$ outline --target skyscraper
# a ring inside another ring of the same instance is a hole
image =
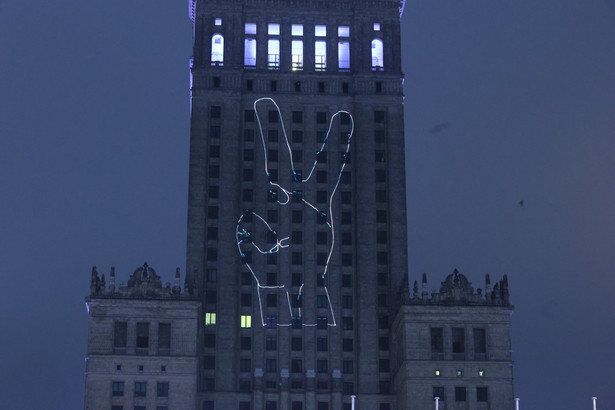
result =
[[[424,320],[433,320],[441,331],[442,352],[448,351],[450,322],[460,319],[445,309],[435,318],[432,311],[438,304],[466,304],[473,291],[465,286],[460,298],[424,294],[410,298],[407,275],[406,200],[400,25],[403,2],[386,0],[231,0],[191,2],[195,49],[191,63],[191,120],[186,278],[183,293],[179,284],[165,290],[147,265],[134,273],[127,286],[107,290],[96,273],[92,279],[89,357],[105,356],[117,364],[114,372],[101,365],[88,374],[106,392],[86,381],[86,405],[108,395],[118,410],[126,404],[183,407],[172,399],[181,391],[200,409],[308,410],[349,409],[355,395],[358,408],[379,410],[428,408],[443,385],[426,374],[418,389],[412,379],[413,368],[429,372],[433,363],[416,363],[409,342],[420,340],[416,348],[431,352]],[[168,394],[146,402],[148,381]],[[146,315],[152,303],[170,307],[158,318]],[[486,350],[490,345],[484,320],[476,333]],[[167,372],[183,353],[184,365],[176,375]],[[122,310],[118,298],[128,303],[133,297],[144,304]],[[124,402],[124,385],[134,387],[134,401]],[[491,293],[485,306],[508,306],[508,297],[492,302]],[[139,367],[141,374],[125,376],[121,366]],[[419,360],[467,360],[442,354]],[[459,339],[459,328],[472,332],[471,322],[454,328]],[[499,349],[510,344],[509,340],[491,344]],[[414,317],[420,318],[424,325],[410,326]],[[183,377],[195,365],[193,379]],[[127,358],[123,355],[169,357]],[[415,330],[423,335],[418,339],[410,334]],[[187,316],[177,313],[183,304]],[[113,331],[113,339],[100,335]],[[487,395],[481,384],[480,397]]]

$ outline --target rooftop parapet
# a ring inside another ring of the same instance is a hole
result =
[[[99,276],[95,265],[92,269],[91,278],[90,297],[117,298],[159,299],[170,298],[168,299],[189,298],[196,297],[196,290],[189,282],[184,282],[184,288],[182,292],[180,277],[180,268],[176,269],[173,287],[169,281],[163,286],[159,274],[145,262],[144,264],[136,269],[129,278],[126,285],[122,282],[116,287],[115,267],[112,267],[109,275],[109,286],[107,287],[105,275]]]
[[[411,293],[407,282],[402,286],[401,303],[404,305],[439,305],[478,306],[482,305],[489,306],[510,306],[507,274],[498,282],[492,288],[489,273],[485,277],[485,285],[484,292],[479,287],[475,292],[467,278],[456,269],[441,283],[438,293],[434,288],[429,292],[426,273],[423,273],[421,290],[419,294],[419,287],[417,281],[414,281],[412,292]]]

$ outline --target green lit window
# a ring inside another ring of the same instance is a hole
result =
[[[242,328],[250,328],[251,326],[251,316],[249,315],[241,315],[241,324],[240,324]]]
[[[216,313],[211,312],[207,312],[205,315],[205,325],[215,325],[216,323]]]

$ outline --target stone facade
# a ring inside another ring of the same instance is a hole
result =
[[[421,293],[416,282],[411,295],[406,288],[403,292],[403,304],[393,324],[393,336],[395,371],[395,390],[398,403],[405,404],[399,409],[418,410],[433,408],[435,396],[439,397],[439,409],[513,410],[514,406],[510,328],[510,319],[513,309],[509,302],[507,276],[492,288],[487,274],[484,293],[480,288],[475,292],[466,277],[455,270],[441,285],[439,292],[428,290],[426,275],[424,275]]]
[[[192,409],[195,403],[197,362],[196,349],[198,311],[201,303],[180,290],[178,272],[175,286],[164,288],[154,270],[145,264],[134,272],[126,285],[115,286],[115,271],[111,271],[109,288],[106,287],[104,275],[100,279],[94,267],[92,274],[91,296],[85,299],[89,317],[88,347],[86,357],[86,377],[85,410],[110,409],[114,410],[151,409],[161,410],[172,409]]]

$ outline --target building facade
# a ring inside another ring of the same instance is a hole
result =
[[[495,361],[511,360],[497,349],[511,344],[506,321],[495,331],[501,313],[511,311],[508,301],[468,306],[446,302],[448,290],[430,296],[411,296],[407,283],[407,230],[400,22],[403,2],[388,0],[206,0],[191,3],[195,50],[191,62],[191,119],[186,277],[184,287],[162,288],[145,265],[119,292],[94,275],[88,306],[90,314],[86,408],[124,407],[262,410],[349,410],[354,396],[356,409],[426,409],[434,407],[434,393],[442,392],[444,408],[512,408],[513,404],[493,407],[492,403],[507,403],[512,387],[511,373],[501,372],[502,389],[496,387]],[[444,344],[462,328],[471,352],[476,328],[485,331],[486,362],[477,364],[479,356],[452,357],[443,349],[444,358],[432,363],[430,329],[440,328]],[[461,384],[430,374],[437,370],[447,375],[460,369],[468,378],[480,369],[495,382],[486,386],[484,378]],[[171,356],[160,355],[156,337],[162,323],[170,324]],[[168,383],[168,405],[149,392],[160,383]],[[177,387],[157,367],[171,366],[178,359]],[[450,404],[457,387],[465,387],[473,400]],[[116,367],[152,369],[150,373],[132,373],[121,379]],[[135,401],[122,401],[113,395],[118,381]],[[186,391],[180,404],[170,403],[174,391]],[[147,332],[148,349],[138,347]],[[137,397],[145,381],[148,394]],[[101,407],[88,407],[88,403],[106,403]]]
[[[197,324],[200,302],[181,290],[177,271],[174,286],[163,287],[160,278],[152,268],[145,264],[133,272],[127,284],[115,285],[115,270],[111,269],[109,286],[106,285],[105,276],[100,277],[93,267],[90,296],[85,300],[89,316],[88,346],[86,356],[86,373],[85,410],[140,410],[193,409],[195,404],[197,389],[195,377],[198,365],[197,350]]]

